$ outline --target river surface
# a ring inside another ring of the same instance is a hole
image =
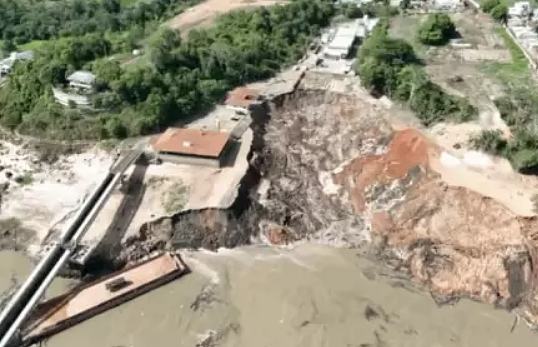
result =
[[[184,259],[192,270],[191,274],[85,322],[51,338],[47,343],[47,347],[130,347],[183,346],[193,347],[205,337],[213,333],[213,340],[197,346],[204,347],[220,346],[227,347],[413,347],[486,346],[490,347],[514,345],[519,347],[536,346],[538,339],[522,322],[511,332],[514,316],[486,305],[464,300],[455,306],[438,308],[429,295],[399,280],[372,262],[359,258],[354,251],[314,245],[302,245],[289,250],[254,247],[222,251],[217,254],[201,252],[185,253]],[[0,252],[0,284],[4,290],[9,284],[9,274],[14,271],[25,275],[31,268],[29,261],[19,254]],[[66,286],[66,281],[58,281],[52,291]]]

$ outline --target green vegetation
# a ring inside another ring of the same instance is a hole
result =
[[[532,89],[520,87],[510,91],[509,95],[496,99],[495,103],[500,113],[502,118],[512,130],[513,136],[509,141],[505,139],[500,131],[484,131],[470,141],[474,148],[482,150],[488,153],[502,156],[510,160],[514,168],[522,172],[530,172],[538,168],[538,134],[536,126],[536,116],[538,113],[538,97]]]
[[[467,121],[476,116],[477,111],[467,100],[445,93],[441,87],[430,81],[412,47],[405,40],[389,38],[387,33],[389,25],[385,22],[377,26],[370,37],[366,39],[359,53],[356,68],[363,84],[375,95],[386,95],[390,97],[407,103],[424,125],[429,125],[442,121]]]
[[[188,189],[182,183],[178,182],[173,184],[164,195],[163,198],[162,205],[166,213],[171,214],[180,212],[184,207],[188,200]]]
[[[91,33],[102,33],[115,32],[128,30],[134,27],[144,27],[148,22],[169,17],[181,11],[185,6],[193,3],[192,1],[180,0],[163,0],[141,1],[131,6],[123,4],[118,0],[65,0],[53,1],[31,0],[0,0],[0,32],[2,40],[11,40],[18,45],[35,40],[48,40],[71,36],[80,36]]]
[[[28,172],[24,174],[16,177],[15,177],[14,181],[22,185],[28,185],[32,183],[33,183],[34,179],[32,174]]]
[[[422,23],[418,31],[418,38],[421,43],[428,45],[433,45],[435,46],[444,45],[448,43],[450,39],[454,38],[457,34],[455,26],[448,14],[442,13],[435,13],[429,15],[427,19]]]
[[[502,63],[498,62],[488,65],[487,71],[502,82],[512,85],[513,84],[521,84],[522,80],[528,79],[530,71],[529,72],[528,62],[525,56],[521,50],[509,35],[503,28],[499,27],[494,31],[503,38],[505,43],[511,54],[512,62],[510,63]]]
[[[395,7],[391,7],[383,2],[371,2],[362,5],[359,7],[354,3],[344,3],[338,7],[338,14],[342,15],[348,19],[354,19],[361,18],[365,15],[372,17],[391,17],[396,15],[399,13],[399,9]]]
[[[506,22],[508,18],[508,8],[509,4],[504,1],[498,0],[486,0],[481,6],[482,11],[489,14],[496,20],[502,22]]]
[[[296,0],[287,5],[244,11],[235,11],[220,17],[212,28],[190,31],[187,39],[182,39],[179,31],[163,30],[150,44],[149,64],[135,64],[127,69],[122,68],[119,62],[106,57],[132,49],[143,34],[145,21],[157,16],[147,14],[126,20],[128,24],[119,26],[130,30],[116,32],[109,30],[103,35],[97,30],[81,29],[74,34],[70,24],[68,32],[74,35],[42,46],[34,61],[16,64],[0,97],[0,124],[23,133],[59,139],[91,139],[120,138],[145,134],[164,128],[180,119],[193,115],[220,100],[228,89],[256,80],[272,76],[284,65],[293,63],[303,54],[313,35],[318,34],[321,27],[327,26],[335,12],[331,0]],[[98,94],[93,98],[93,106],[100,112],[85,112],[60,106],[53,101],[51,85],[65,85],[65,75],[79,68],[89,68],[97,77]],[[120,18],[132,16],[131,8],[114,7]],[[23,38],[29,40],[43,39],[43,35],[31,32]],[[138,2],[135,8],[154,8],[154,3]],[[103,0],[96,9],[102,9],[114,0]],[[98,6],[92,1],[83,1],[81,6]],[[168,0],[156,0],[156,3],[172,3]],[[64,23],[59,30],[68,30]]]

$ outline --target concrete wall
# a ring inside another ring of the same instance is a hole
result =
[[[90,107],[91,105],[90,99],[86,96],[82,95],[72,94],[66,93],[56,88],[52,88],[53,90],[53,94],[57,102],[65,106],[69,106],[69,101],[73,101],[77,106],[86,107]]]
[[[192,165],[213,167],[218,168],[220,167],[220,158],[216,159],[197,157],[193,157],[181,155],[159,153],[158,156],[162,161],[168,162],[176,164]]]

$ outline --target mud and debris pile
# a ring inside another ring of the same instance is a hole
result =
[[[486,301],[510,309],[518,305],[531,286],[532,262],[521,227],[520,218],[499,203],[470,190],[458,187],[451,187],[442,181],[441,176],[430,167],[428,158],[439,155],[440,149],[415,130],[396,131],[386,154],[377,156],[363,156],[350,163],[336,178],[350,193],[352,202],[357,213],[371,216],[371,233],[375,245],[399,259],[402,266],[408,268],[413,278],[429,287],[440,302],[448,302],[464,296]]]
[[[272,220],[294,236],[320,242],[351,246],[373,245],[377,255],[407,273],[415,280],[428,287],[439,303],[448,303],[463,297],[484,301],[508,309],[519,307],[532,314],[535,277],[533,265],[536,261],[527,236],[536,224],[530,219],[519,216],[500,203],[469,189],[448,185],[429,163],[433,159],[438,160],[443,150],[416,129],[393,130],[386,120],[394,116],[371,102],[349,96],[318,92],[304,92],[289,98],[273,116],[266,139],[267,143],[262,174],[265,185],[260,199],[268,216],[282,216]],[[268,239],[274,243],[281,243],[275,236],[275,225],[267,222]]]
[[[282,245],[301,240],[347,247],[357,247],[386,261],[428,288],[439,303],[448,303],[465,296],[509,309],[518,309],[531,319],[538,310],[538,298],[532,295],[537,278],[533,265],[537,261],[532,240],[536,226],[534,219],[520,216],[496,200],[472,190],[447,184],[438,164],[444,150],[418,130],[398,127],[395,131],[393,110],[364,94],[331,92],[326,90],[299,89],[296,93],[286,96],[272,112],[270,123],[255,135],[261,144],[250,155],[252,181],[259,181],[253,190],[244,190],[241,205],[233,210],[216,210],[190,211],[149,224],[138,237],[128,241],[124,253],[133,259],[157,248],[206,248],[233,247],[254,241]]]

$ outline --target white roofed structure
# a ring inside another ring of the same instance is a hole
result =
[[[89,72],[90,71],[79,70],[68,76],[67,79],[70,86],[75,88],[88,90],[93,89],[96,77],[93,73]]]

